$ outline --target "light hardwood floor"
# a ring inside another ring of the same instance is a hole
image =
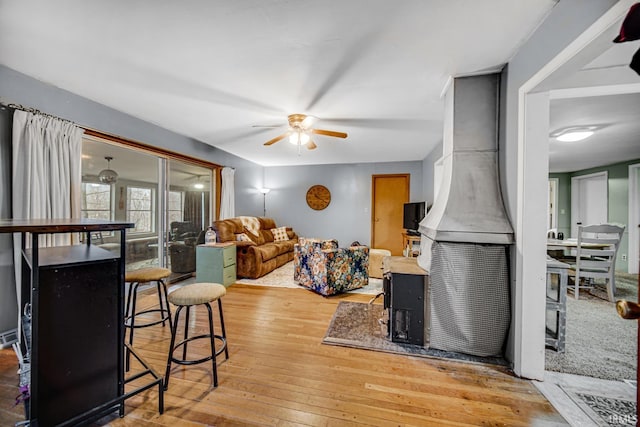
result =
[[[410,425],[422,426],[439,425],[553,425],[564,422],[562,418],[530,382],[517,378],[506,369],[493,366],[398,355],[320,344],[339,300],[368,302],[370,295],[348,295],[326,298],[302,289],[272,288],[235,284],[222,299],[231,359],[219,364],[219,388],[213,389],[210,363],[187,367],[174,365],[169,388],[165,395],[165,414],[157,413],[157,391],[149,390],[127,401],[125,418],[112,416],[103,419],[97,424],[117,426],[197,426],[204,425],[227,426],[263,425],[282,426],[340,426],[363,425],[387,426]],[[11,350],[0,351],[0,425],[11,425],[20,419],[21,408],[12,407],[17,390],[15,373],[17,366]],[[154,326],[136,331],[134,345],[159,372],[164,372],[169,342],[169,327]],[[198,331],[205,331],[206,311],[200,311],[191,318],[191,327]],[[195,342],[189,346],[190,357],[207,354],[207,345]]]

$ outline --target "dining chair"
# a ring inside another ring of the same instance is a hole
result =
[[[579,226],[578,230],[577,245],[575,264],[571,264],[572,269],[568,273],[574,280],[574,299],[579,299],[579,288],[591,288],[595,286],[594,279],[605,279],[608,298],[613,303],[616,289],[615,284],[615,265],[617,252],[625,227],[611,224]]]

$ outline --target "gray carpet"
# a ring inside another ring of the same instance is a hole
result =
[[[450,359],[468,362],[483,363],[506,366],[506,361],[498,357],[479,357],[460,353],[450,352],[413,345],[393,342],[386,338],[387,325],[381,322],[384,310],[382,304],[371,304],[358,302],[340,301],[322,343],[326,344],[365,349],[413,356]]]
[[[617,314],[614,303],[606,301],[606,291],[602,288],[589,292],[580,290],[580,300],[575,300],[572,293],[567,294],[566,352],[562,354],[550,349],[546,349],[546,369],[551,371],[574,374],[617,381],[636,378],[637,349],[637,322],[621,319]],[[625,299],[637,302],[637,275],[616,274],[616,299]]]

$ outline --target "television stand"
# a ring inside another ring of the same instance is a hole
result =
[[[403,241],[403,251],[407,250],[406,251],[406,256],[410,257],[414,257],[420,255],[420,250],[419,245],[420,247],[421,236],[420,234],[416,235],[409,234],[409,232],[404,232],[406,233],[402,233]],[[416,250],[415,246],[417,244],[418,248]]]
[[[407,230],[406,233],[409,236],[419,236],[422,234],[417,230]]]

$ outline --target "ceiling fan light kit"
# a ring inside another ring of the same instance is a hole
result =
[[[290,144],[298,146],[298,153],[300,153],[300,149],[302,145],[305,145],[307,149],[312,150],[316,149],[317,145],[311,138],[311,134],[315,134],[333,137],[344,138],[348,137],[346,133],[334,131],[312,128],[312,125],[316,122],[316,117],[303,114],[292,114],[288,116],[289,127],[288,131],[264,143],[265,146],[269,146],[287,137]]]

